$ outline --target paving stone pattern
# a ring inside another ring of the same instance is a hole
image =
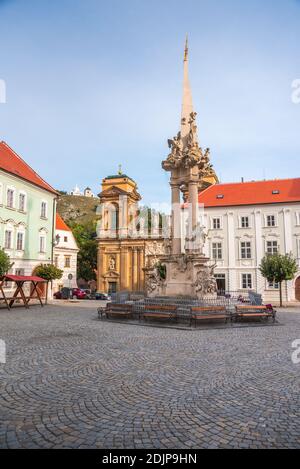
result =
[[[191,331],[149,327],[98,321],[95,309],[54,305],[43,308],[33,307],[27,311],[20,307],[10,311],[0,309],[0,339],[5,340],[7,348],[7,363],[0,365],[0,448],[160,448],[164,449],[215,448],[300,448],[300,366],[291,362],[292,341],[300,338],[300,309],[278,313],[281,326],[201,330]]]

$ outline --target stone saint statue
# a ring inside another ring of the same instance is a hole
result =
[[[175,168],[179,166],[182,157],[183,145],[180,132],[178,132],[177,136],[174,136],[173,139],[168,139],[168,145],[171,150],[171,153],[170,153],[165,161],[163,161],[163,167],[167,170]]]
[[[114,257],[111,257],[109,260],[109,269],[111,270],[115,270],[116,266],[116,262]]]

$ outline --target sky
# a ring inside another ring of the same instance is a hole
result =
[[[209,0],[104,0],[0,0],[0,80],[6,84],[6,103],[0,103],[0,140],[4,140],[56,189],[70,191],[77,183],[81,189],[90,186],[95,193],[99,193],[103,177],[116,173],[120,163],[124,172],[135,180],[146,204],[169,201],[169,174],[161,170],[161,162],[168,154],[167,140],[179,131],[183,72],[183,54],[185,35],[189,34],[189,72],[195,110],[198,114],[198,131],[201,147],[210,147],[212,162],[221,182],[291,177],[299,176],[300,138],[300,105],[292,101],[292,82],[300,77],[300,0]]]

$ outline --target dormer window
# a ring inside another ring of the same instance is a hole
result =
[[[224,195],[223,194],[219,194],[215,197],[218,199],[223,199],[224,197]]]
[[[280,194],[280,191],[278,190],[272,190],[272,193],[273,195]]]

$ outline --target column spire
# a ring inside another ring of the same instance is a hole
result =
[[[188,72],[188,36],[186,36],[185,48],[184,53],[184,68],[183,91],[182,109],[181,116],[181,135],[184,148],[186,145],[187,137],[189,133],[190,127],[189,122],[191,113],[193,112],[193,107],[191,87],[190,86]]]

